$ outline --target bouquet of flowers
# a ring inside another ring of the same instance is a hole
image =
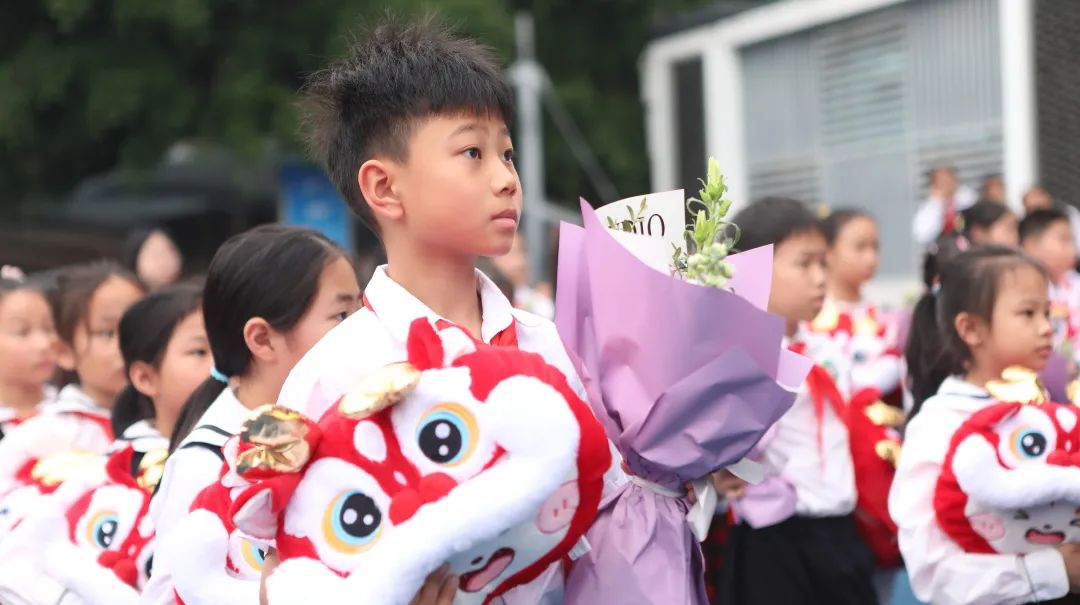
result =
[[[622,456],[629,480],[606,499],[587,537],[591,550],[576,561],[567,582],[566,602],[671,603],[707,603],[702,577],[703,563],[698,541],[704,539],[717,499],[706,476],[727,466],[750,480],[744,456],[793,403],[796,390],[810,369],[810,361],[787,350],[783,343],[784,320],[765,311],[771,283],[772,249],[768,247],[731,255],[739,230],[724,219],[731,204],[717,163],[710,158],[708,176],[698,197],[684,203],[682,191],[646,195],[637,208],[620,201],[595,211],[582,199],[583,227],[561,225],[555,321],[588,391],[590,404]],[[697,503],[691,508],[684,486],[693,482]],[[693,218],[684,230],[686,209]]]

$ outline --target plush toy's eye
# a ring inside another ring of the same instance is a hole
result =
[[[265,562],[266,553],[251,542],[247,540],[242,541],[241,550],[245,561],[252,570],[261,571]]]
[[[86,525],[87,535],[87,542],[101,549],[108,549],[112,544],[118,529],[119,517],[115,511],[108,510],[95,513]]]
[[[446,466],[455,466],[470,457],[478,441],[478,428],[475,416],[465,407],[456,403],[444,403],[433,407],[420,419],[417,431],[417,442],[422,453],[433,462]]]
[[[1014,453],[1019,459],[1034,459],[1043,456],[1047,451],[1048,441],[1045,435],[1039,430],[1028,428],[1021,428],[1013,431],[1012,435],[1011,446]]]
[[[361,491],[348,491],[342,493],[333,500],[324,514],[323,523],[323,532],[326,542],[335,550],[349,554],[354,554],[362,551],[369,547],[379,538],[382,528],[382,513],[373,499]]]
[[[144,567],[143,571],[145,575],[148,579],[151,575],[153,564],[153,557],[151,554],[144,563]]]

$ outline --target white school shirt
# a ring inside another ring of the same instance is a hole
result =
[[[913,218],[912,232],[914,239],[922,246],[927,246],[935,241],[941,234],[944,227],[945,212],[943,204],[933,197],[929,197],[919,205]],[[955,211],[958,213],[972,206],[977,200],[977,194],[969,187],[959,186],[954,194]]]
[[[774,426],[771,439],[763,448],[763,458],[769,472],[780,477],[794,487],[796,494],[796,515],[816,518],[847,515],[855,511],[856,491],[853,463],[850,451],[848,428],[828,403],[824,405],[820,446],[818,439],[818,423],[812,398],[805,384],[799,390],[793,405]]]
[[[1062,557],[1056,549],[1041,550],[1027,555],[966,553],[945,534],[938,524],[933,504],[935,489],[952,436],[965,420],[994,401],[985,390],[955,377],[944,380],[937,394],[925,401],[919,413],[906,427],[903,450],[889,496],[889,513],[898,526],[899,545],[915,596],[934,605],[1009,605],[1050,600],[1065,596],[1070,589]]]
[[[364,293],[367,305],[330,331],[305,355],[288,376],[279,396],[278,403],[294,408],[317,420],[359,377],[390,363],[407,359],[406,344],[411,323],[417,318],[444,319],[388,276],[384,266],[377,268]],[[526,312],[515,309],[494,283],[478,270],[476,274],[482,310],[481,339],[487,343],[514,322],[520,349],[539,354],[567,377],[569,384],[582,399],[588,401],[585,391],[553,323]],[[548,605],[562,602],[562,578],[559,567],[556,563],[534,581],[504,594],[505,605]],[[605,478],[605,492],[625,483],[626,479],[620,467],[618,454],[613,450],[613,463]],[[312,400],[312,392],[319,392],[319,396]]]
[[[146,419],[134,423],[124,430],[123,434],[117,438],[110,448],[109,454],[118,451],[130,445],[136,453],[143,454],[155,449],[167,449],[169,444],[169,438],[161,434],[154,425],[152,420]]]
[[[173,565],[165,537],[188,512],[196,496],[205,488],[218,480],[222,466],[222,460],[209,450],[199,447],[182,448],[186,444],[200,438],[194,430],[168,458],[159,488],[151,502],[149,514],[157,535],[157,549],[155,553],[151,576],[142,592],[140,603],[146,605],[176,604],[171,571]],[[244,421],[253,413],[240,402],[230,388],[225,388],[198,421],[195,426],[212,425],[231,434],[239,433]]]
[[[58,394],[58,390],[51,385],[46,385],[43,389],[43,398],[34,408],[31,414],[25,417],[21,418],[16,410],[0,402],[0,439],[6,434],[12,431],[17,426],[34,415],[47,410],[52,403],[56,401]]]
[[[0,494],[9,488],[16,472],[29,460],[71,450],[83,450],[105,454],[113,440],[109,426],[110,411],[100,406],[73,383],[60,390],[54,402],[47,405],[36,415],[22,422],[11,430],[0,442]]]

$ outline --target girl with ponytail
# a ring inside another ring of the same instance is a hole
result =
[[[218,479],[223,457],[220,448],[237,431],[253,409],[276,400],[290,369],[321,337],[358,308],[360,292],[354,268],[345,252],[316,231],[267,224],[228,239],[212,258],[203,293],[203,316],[215,365],[184,406],[171,434],[169,459],[150,511],[159,545],[151,578],[144,590],[142,603],[174,603],[171,574],[173,567],[165,548],[174,527],[188,512],[197,494]]]
[[[916,598],[941,605],[1027,603],[1050,601],[1080,590],[1080,547],[1068,544],[1023,555],[969,553],[945,534],[938,522],[935,509],[936,487],[953,435],[971,415],[996,403],[985,386],[1000,377],[1006,368],[1019,365],[1034,371],[1041,370],[1052,350],[1047,275],[1039,264],[1011,247],[985,246],[962,252],[941,266],[940,281],[918,302],[906,350],[914,406],[910,414],[903,449],[889,498],[889,511],[898,528],[898,541]]]
[[[141,454],[153,448],[167,448],[168,441],[184,403],[209,373],[213,365],[203,319],[201,284],[185,283],[152,293],[128,309],[119,323],[119,344],[129,382],[117,398],[113,407],[111,421],[114,434],[118,436],[117,448],[129,443]]]

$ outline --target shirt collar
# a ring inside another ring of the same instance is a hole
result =
[[[968,382],[957,376],[950,376],[945,379],[939,389],[937,394],[939,395],[979,400],[983,402],[992,398],[990,394],[983,388]]]
[[[407,341],[410,325],[416,319],[422,317],[432,320],[447,320],[437,314],[407,290],[389,277],[384,264],[376,269],[364,292],[368,304],[379,320],[399,342]],[[476,270],[477,287],[480,297],[482,316],[481,338],[486,343],[490,343],[493,338],[512,324],[514,320],[511,303],[491,280],[480,271]]]
[[[61,412],[82,412],[109,417],[110,411],[102,407],[85,393],[77,384],[72,383],[62,388],[57,395],[55,404],[49,407],[50,411]]]

